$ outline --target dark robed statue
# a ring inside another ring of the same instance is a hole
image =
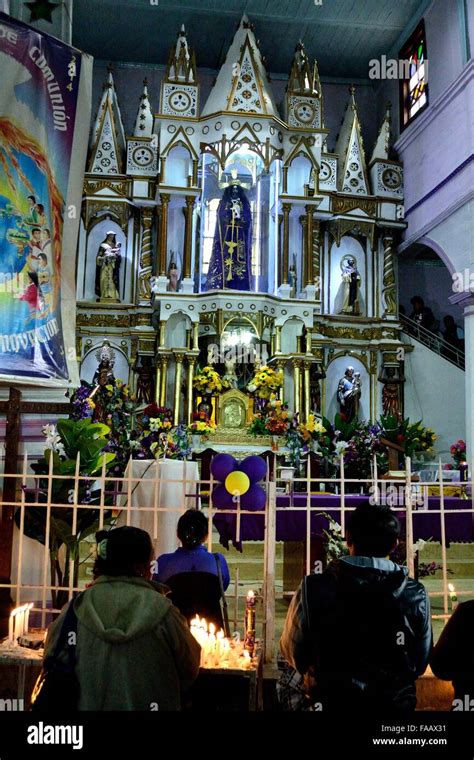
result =
[[[250,203],[242,187],[237,184],[231,184],[225,189],[217,210],[216,225],[214,236],[212,252],[204,290],[221,289],[232,289],[246,291],[252,290],[251,260],[252,224]]]

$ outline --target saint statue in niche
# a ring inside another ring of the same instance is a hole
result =
[[[359,292],[361,277],[357,269],[357,264],[356,260],[353,256],[347,255],[342,258],[341,263],[342,278],[344,285],[343,303],[341,313],[344,314],[352,314],[356,315],[360,314]]]
[[[351,422],[358,419],[359,404],[361,393],[361,388],[360,373],[354,371],[354,367],[350,366],[346,368],[344,376],[340,380],[338,385],[337,394],[341,415],[346,422]]]
[[[252,227],[251,209],[250,204],[242,185],[238,179],[236,170],[232,170],[232,178],[230,183],[225,189],[217,209],[216,222],[212,251],[204,290],[223,289],[232,289],[246,291],[252,290],[251,261]]]
[[[99,301],[108,301],[119,302],[119,275],[121,260],[121,243],[116,243],[116,236],[113,231],[109,231],[100,245],[96,259],[95,293]]]
[[[168,271],[169,282],[167,290],[171,292],[178,292],[179,288],[179,271],[177,266],[174,260],[171,260]]]

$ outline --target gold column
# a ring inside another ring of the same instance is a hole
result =
[[[161,386],[161,357],[157,356],[156,361],[156,370],[155,393],[155,402],[160,406]]]
[[[306,331],[306,353],[308,354],[312,354],[312,330],[311,330],[307,328]]]
[[[289,167],[285,166],[282,169],[282,193],[285,194],[287,193],[288,179],[288,168]]]
[[[305,286],[309,284],[313,284],[314,278],[313,253],[313,206],[310,205],[305,206],[306,216],[306,265],[305,280],[304,282]]]
[[[142,209],[141,214],[141,222],[142,232],[139,264],[140,268],[138,283],[138,291],[139,303],[144,304],[149,304],[151,293],[150,279],[152,274],[152,236],[151,231],[153,214],[151,209]]]
[[[275,329],[275,354],[277,354],[281,353],[281,326],[276,326]]]
[[[161,382],[160,393],[160,406],[166,406],[166,401],[167,379],[167,373],[169,357],[167,355],[163,355],[162,360]]]
[[[168,194],[160,194],[161,204],[161,220],[159,260],[159,272],[160,276],[166,276],[167,245],[168,229],[168,206],[171,196]]]
[[[309,418],[310,410],[310,372],[311,364],[305,361],[304,366],[304,418],[306,422]]]
[[[303,288],[306,281],[307,263],[306,248],[307,250],[307,236],[306,232],[307,224],[307,217],[304,215],[300,215],[299,220],[302,229],[301,248],[301,282]]]
[[[278,285],[282,284],[282,251],[283,247],[282,242],[282,230],[283,214],[278,214],[277,218],[278,220]]]
[[[283,217],[283,239],[282,262],[282,284],[288,284],[289,260],[289,218],[292,206],[290,203],[282,203]]]
[[[382,238],[384,248],[383,271],[383,289],[382,296],[384,311],[382,316],[391,315],[395,315],[397,310],[396,289],[396,284],[394,260],[394,253],[393,249],[394,239],[393,235],[387,232]]]
[[[199,322],[195,322],[194,324],[193,322],[193,349],[198,351],[199,347]]]
[[[313,225],[312,255],[313,265],[314,283],[316,287],[316,300],[320,300],[321,296],[321,237],[322,233],[320,220],[315,219]]]
[[[187,389],[187,422],[188,426],[191,423],[193,410],[193,385],[195,362],[195,357],[188,357],[188,366]]]
[[[174,401],[173,420],[175,426],[178,425],[180,417],[181,383],[182,385],[182,374],[184,354],[178,352],[175,356],[175,365],[176,369],[175,376]]]
[[[166,321],[161,320],[163,321],[160,321],[159,338],[159,347],[164,349],[165,345],[166,335]]]
[[[301,362],[297,361],[294,361],[293,366],[294,392],[294,412],[297,413],[301,411],[300,408],[301,398],[300,394],[301,374]]]
[[[286,364],[286,360],[280,360],[276,362],[278,370],[282,372],[283,374],[283,380],[284,378],[284,372]],[[278,399],[283,401],[284,397],[284,381],[282,387],[279,388],[277,394]]]
[[[189,279],[191,276],[191,264],[192,242],[192,235],[193,213],[195,200],[194,196],[186,196],[185,199],[186,205],[184,209],[185,220],[184,243],[184,277]]]

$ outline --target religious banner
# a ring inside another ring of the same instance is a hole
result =
[[[88,138],[91,96],[92,58],[0,12],[0,381],[32,383],[39,381],[42,386],[78,385],[78,375],[75,346],[75,259],[82,185]]]

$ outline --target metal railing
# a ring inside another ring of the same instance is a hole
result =
[[[292,478],[289,492],[287,478],[282,477],[275,457],[271,472],[262,483],[266,495],[265,506],[258,510],[242,508],[239,497],[235,497],[232,508],[215,508],[212,496],[216,481],[196,478],[183,462],[184,472],[176,478],[165,477],[165,471],[158,462],[150,463],[150,477],[145,481],[135,461],[131,460],[123,477],[109,476],[104,467],[93,483],[101,493],[98,503],[82,503],[79,495],[86,477],[80,474],[80,462],[78,458],[74,475],[60,476],[52,471],[52,456],[49,472],[40,476],[42,483],[41,494],[37,487],[38,476],[28,471],[28,460],[25,452],[21,473],[3,475],[3,479],[18,478],[18,497],[12,502],[0,501],[0,506],[14,507],[18,512],[11,583],[0,583],[0,588],[9,588],[17,605],[40,600],[34,609],[41,613],[42,627],[54,611],[51,606],[51,591],[62,591],[68,599],[83,588],[74,571],[74,559],[69,557],[70,569],[67,585],[51,583],[50,549],[52,528],[58,517],[58,510],[68,510],[72,535],[77,534],[80,514],[84,510],[96,509],[98,529],[107,524],[107,516],[112,509],[120,524],[147,528],[154,542],[165,528],[167,516],[174,520],[173,531],[180,515],[192,504],[206,509],[209,525],[208,550],[212,551],[213,538],[212,529],[216,515],[228,516],[231,539],[235,543],[247,539],[250,524],[258,527],[260,537],[247,540],[264,540],[263,551],[261,587],[262,633],[265,661],[272,661],[275,650],[275,616],[277,593],[275,570],[277,539],[282,540],[282,520],[299,521],[300,540],[305,542],[304,574],[312,573],[311,544],[315,534],[315,523],[322,512],[329,514],[339,523],[343,535],[348,515],[355,507],[350,497],[363,490],[372,503],[384,503],[384,495],[393,487],[402,496],[392,508],[401,515],[405,525],[406,563],[410,575],[414,575],[415,567],[414,528],[419,515],[439,515],[442,583],[440,590],[430,590],[430,596],[441,597],[443,612],[433,617],[448,618],[450,613],[450,593],[448,581],[447,550],[450,538],[446,518],[462,514],[474,520],[472,497],[472,481],[458,484],[466,500],[460,498],[446,508],[445,491],[453,485],[443,482],[443,465],[439,460],[437,482],[415,482],[409,457],[405,461],[404,480],[380,478],[374,460],[371,477],[362,479],[347,479],[344,474],[344,461],[341,456],[338,477],[328,479],[323,475],[311,476],[310,461],[303,476]],[[32,559],[25,545],[28,508],[43,511],[44,539],[38,549],[35,572],[31,572]],[[233,600],[234,626],[239,627],[238,604],[245,599],[246,589],[237,574],[226,595]],[[65,480],[71,483],[70,498],[66,504],[54,500],[54,485]],[[439,493],[434,507],[428,504],[428,488],[435,486]],[[469,587],[463,587],[457,594],[467,597],[474,595],[474,577]],[[165,483],[173,498],[173,504],[164,498]],[[326,495],[334,497],[329,505],[321,503]],[[420,504],[420,494],[424,489],[424,498]],[[325,493],[320,495],[322,480]],[[111,504],[111,493],[115,503]]]
[[[441,334],[432,332],[407,316],[400,314],[400,321],[403,327],[403,331],[420,342],[445,359],[461,369],[465,370],[465,355],[464,351],[451,344],[444,339]]]

